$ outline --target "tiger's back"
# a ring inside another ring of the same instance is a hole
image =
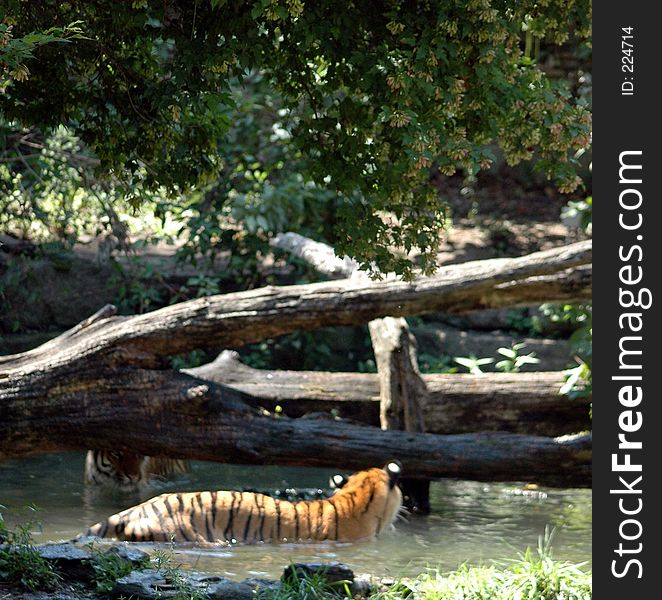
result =
[[[391,461],[384,469],[374,468],[351,475],[344,486],[328,499],[292,502],[253,492],[213,491],[164,494],[114,515],[90,528],[86,534],[132,541],[223,542],[240,542],[244,543],[322,540],[355,541],[373,537],[392,524],[401,506],[402,496],[396,484],[401,469],[397,463]]]

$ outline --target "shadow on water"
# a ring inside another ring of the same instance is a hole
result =
[[[278,576],[286,564],[293,560],[320,561],[338,560],[346,563],[356,571],[395,576],[416,575],[429,566],[449,570],[464,562],[474,564],[513,559],[528,546],[535,547],[546,526],[554,527],[553,554],[555,558],[574,562],[591,561],[591,519],[592,499],[590,490],[542,488],[530,489],[518,484],[488,484],[470,481],[444,480],[431,484],[431,514],[425,517],[411,517],[397,522],[394,530],[374,541],[351,544],[323,543],[217,547],[177,546],[176,555],[183,566],[237,578],[249,576]],[[31,518],[25,508],[34,503],[40,510],[37,515],[43,527],[34,533],[37,542],[70,539],[104,517],[160,493],[171,491],[191,491],[208,489],[277,488],[326,488],[329,476],[338,472],[330,469],[263,467],[194,462],[191,473],[174,481],[158,482],[139,493],[100,492],[83,485],[84,453],[65,453],[0,462],[0,503],[3,516],[9,525]]]

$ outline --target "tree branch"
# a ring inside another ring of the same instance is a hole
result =
[[[90,448],[124,450],[151,456],[166,455],[243,464],[270,464],[316,466],[343,466],[347,469],[358,469],[381,464],[394,457],[402,461],[407,474],[420,478],[461,477],[488,481],[503,480],[524,480],[553,485],[591,485],[591,434],[558,438],[517,435],[502,432],[450,435],[416,434],[348,424],[330,419],[295,419],[265,415],[245,404],[240,392],[180,373],[126,367],[119,371],[106,367],[66,374],[55,379],[34,376],[8,390],[6,384],[0,395],[0,459],[24,454]]]
[[[0,379],[30,364],[57,365],[73,359],[107,360],[114,364],[130,363],[155,368],[163,367],[163,357],[210,347],[234,347],[295,331],[333,325],[361,324],[380,317],[412,315],[438,311],[456,312],[491,307],[506,301],[512,305],[515,292],[514,282],[521,281],[525,289],[534,289],[542,295],[547,286],[539,278],[591,262],[591,240],[520,257],[484,260],[442,267],[434,277],[422,277],[410,283],[399,281],[372,282],[350,279],[304,285],[265,288],[197,299],[166,307],[150,313],[129,317],[111,317],[100,321],[64,341],[57,356],[40,348],[18,355],[0,357]]]
[[[591,397],[572,399],[558,392],[564,381],[563,372],[486,373],[481,376],[466,374],[422,374],[428,393],[423,409],[426,431],[439,434],[466,433],[478,431],[502,431],[532,435],[557,436],[591,429],[589,411]],[[343,373],[312,371],[280,371],[255,369],[242,364],[234,352],[224,351],[211,363],[184,371],[195,377],[227,386],[244,394],[243,400],[256,409],[263,408],[273,413],[278,405],[284,414],[296,418],[315,413],[336,414],[346,421],[357,422],[376,427],[380,427],[380,387],[377,374],[368,373]]]

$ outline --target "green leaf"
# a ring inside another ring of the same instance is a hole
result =
[[[513,348],[500,347],[497,350],[498,353],[506,357],[511,359],[515,359],[517,357],[517,353],[513,346]]]

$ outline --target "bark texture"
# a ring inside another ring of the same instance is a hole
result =
[[[385,317],[368,323],[377,365],[380,390],[380,424],[382,429],[395,429],[413,432],[424,432],[423,406],[427,401],[427,390],[419,372],[416,355],[416,342],[408,327],[404,318]]]
[[[103,358],[114,365],[131,364],[154,368],[162,366],[161,358],[205,347],[233,347],[302,329],[309,329],[332,325],[360,324],[385,316],[403,316],[443,310],[449,312],[499,306],[502,290],[508,298],[507,304],[514,306],[518,280],[526,291],[531,284],[539,287],[538,278],[591,262],[591,241],[585,241],[520,257],[476,261],[440,268],[436,276],[420,278],[412,282],[392,281],[372,282],[350,279],[304,285],[265,288],[197,299],[166,307],[150,313],[128,317],[115,316],[99,320],[74,334],[70,332],[32,351],[0,358],[0,378],[11,376],[12,372],[46,363],[62,364],[72,359]],[[525,304],[532,303],[532,298],[527,295]]]
[[[497,259],[442,268],[437,275],[409,283],[397,281],[369,282],[350,279],[328,283],[262,289],[193,300],[139,316],[118,317],[109,306],[71,330],[33,350],[0,358],[0,458],[32,453],[91,448],[123,450],[153,456],[168,456],[239,463],[279,464],[360,468],[382,464],[394,457],[402,461],[408,475],[422,478],[459,477],[489,480],[523,480],[564,485],[590,485],[591,441],[590,435],[554,438],[500,432],[442,435],[382,430],[329,419],[276,418],[252,407],[244,392],[169,369],[166,357],[202,347],[238,345],[303,328],[366,322],[374,318],[446,310],[457,310],[495,303],[500,288],[518,280],[525,281],[589,263],[591,258],[591,242],[580,243],[513,259]]]
[[[416,342],[404,318],[387,317],[369,322],[369,329],[377,365],[380,390],[380,425],[383,430],[391,429],[417,433],[425,432],[423,407],[427,402],[428,393],[425,383],[421,377],[417,361]],[[401,478],[400,485],[403,495],[403,504],[411,512],[426,514],[430,513],[429,490],[429,480],[415,479],[406,476]]]
[[[557,436],[591,429],[591,422],[589,417],[590,397],[571,400],[558,392],[564,381],[563,372],[534,372],[530,373],[487,373],[481,376],[466,374],[425,374],[421,376],[429,393],[422,408],[426,432],[441,434],[498,431],[547,436]],[[342,419],[380,427],[380,386],[377,374],[361,373],[341,373],[310,371],[278,371],[254,369],[241,363],[236,352],[224,351],[211,363],[185,371],[197,377],[225,385],[245,394],[244,400],[253,407],[273,412],[278,405],[286,415],[295,418],[318,413],[331,414]]]
[[[41,384],[34,378],[31,385],[4,389],[0,419],[0,458],[32,453],[91,448],[122,450],[153,456],[165,455],[241,464],[270,464],[337,467],[356,469],[383,464],[394,457],[401,461],[408,475],[423,478],[454,477],[493,481],[521,480],[553,485],[588,486],[591,479],[591,434],[553,438],[497,432],[447,435],[390,431],[347,423],[330,418],[291,418],[266,414],[245,404],[240,392],[184,374],[136,368],[115,369],[107,367],[79,375],[73,380],[65,374]]]

